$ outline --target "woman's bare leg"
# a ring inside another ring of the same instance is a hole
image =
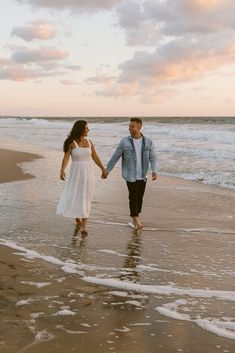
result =
[[[87,226],[88,218],[82,218],[81,227],[81,231],[83,232],[87,232]]]
[[[75,220],[76,226],[80,228],[82,224],[81,219],[79,218],[75,218]]]

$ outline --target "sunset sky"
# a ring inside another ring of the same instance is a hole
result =
[[[1,23],[0,40],[0,115],[49,116],[167,116],[235,115],[235,0],[6,0],[0,0],[0,19]]]

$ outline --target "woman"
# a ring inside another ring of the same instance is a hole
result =
[[[65,170],[69,161],[70,155],[72,159],[72,163],[70,169],[69,177],[66,181],[65,187],[62,193],[57,209],[57,213],[69,218],[75,218],[76,227],[81,230],[81,235],[88,235],[87,230],[87,223],[90,212],[91,205],[94,189],[94,181],[95,183],[92,160],[101,168],[103,178],[107,176],[107,173],[97,154],[92,142],[86,138],[88,134],[89,130],[87,122],[83,120],[80,120],[75,122],[71,131],[64,143],[63,149],[64,151],[64,156],[62,162],[60,174],[60,179],[65,181]]]

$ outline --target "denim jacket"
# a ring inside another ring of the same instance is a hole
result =
[[[107,165],[107,171],[110,172],[114,167],[118,160],[122,157],[122,177],[127,181],[132,182],[136,181],[136,165],[137,159],[132,136],[129,136],[122,139],[118,145],[111,158]],[[153,141],[149,138],[142,135],[143,138],[141,155],[142,159],[142,176],[144,180],[147,174],[150,163],[153,174],[157,172],[156,152],[155,147]]]

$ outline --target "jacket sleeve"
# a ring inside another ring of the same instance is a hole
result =
[[[113,169],[115,165],[118,161],[122,155],[123,153],[123,145],[122,140],[121,140],[115,150],[112,156],[107,165],[106,170],[109,172]]]
[[[151,141],[151,145],[150,154],[149,158],[152,171],[152,173],[157,173],[157,159],[155,146],[152,140]]]

